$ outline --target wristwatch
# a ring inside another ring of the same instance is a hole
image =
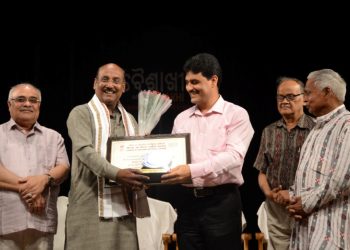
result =
[[[48,186],[51,187],[55,185],[55,181],[54,176],[53,178],[50,174],[46,174],[48,177]]]

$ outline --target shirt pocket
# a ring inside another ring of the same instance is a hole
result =
[[[311,172],[313,176],[321,178],[324,178],[328,177],[329,174],[331,174],[329,170],[330,169],[326,169],[323,167],[311,166],[313,167],[310,167]]]
[[[207,146],[208,150],[215,153],[216,152],[220,152],[225,150],[227,145],[227,132],[225,128],[224,127],[220,127],[217,129],[211,129],[206,132],[205,139],[205,143]]]
[[[23,167],[23,162],[27,161],[26,160],[26,152],[23,145],[19,143],[14,143],[8,139],[7,143],[2,144],[4,154],[1,158],[1,164],[2,164],[7,167],[6,168],[15,173],[16,173],[21,176],[26,175],[27,173]]]
[[[52,169],[55,165],[55,158],[56,160],[55,153],[55,146],[51,144],[37,144],[36,147],[37,161],[37,165],[46,172],[47,172]]]

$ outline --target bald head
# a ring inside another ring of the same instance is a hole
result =
[[[124,76],[125,72],[121,67],[114,63],[110,63],[103,65],[99,67],[97,73],[96,78],[100,77],[101,71],[109,71],[107,70],[117,71],[121,72],[123,76],[123,80],[124,80]]]

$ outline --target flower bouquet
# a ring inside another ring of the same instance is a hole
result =
[[[172,101],[167,95],[159,93],[158,91],[152,91],[148,90],[146,91],[140,91],[138,98],[138,114],[139,136],[145,136],[150,135],[152,131],[159,121],[161,116],[168,110],[172,103]],[[172,161],[172,156],[166,149],[162,150],[151,150],[143,156],[142,167],[141,171],[146,175],[150,177],[150,183],[157,184],[155,183],[160,183],[160,176],[168,171]]]
[[[159,121],[161,116],[168,110],[172,103],[172,101],[168,96],[157,91],[144,90],[139,92],[138,97],[138,117],[139,135],[143,136],[145,135],[149,135]]]

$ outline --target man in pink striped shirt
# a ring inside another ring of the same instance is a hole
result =
[[[53,249],[53,237],[57,227],[57,210],[56,205],[60,182],[65,178],[69,170],[69,161],[62,136],[57,132],[40,125],[37,121],[40,112],[41,96],[40,90],[28,83],[22,83],[10,88],[8,103],[11,119],[7,122],[0,125],[0,250],[9,250],[39,249],[48,250]]]
[[[241,201],[238,187],[243,184],[242,168],[245,156],[254,133],[247,111],[241,107],[229,102],[225,101],[219,93],[219,88],[222,74],[219,62],[212,54],[202,53],[194,56],[187,60],[184,66],[186,89],[194,106],[180,113],[175,119],[172,133],[190,133],[191,153],[191,163],[175,167],[168,173],[162,176],[162,183],[175,184],[185,184],[178,195],[181,197],[182,202],[176,205],[178,217],[175,227],[180,249],[192,250],[197,249],[241,249]]]

